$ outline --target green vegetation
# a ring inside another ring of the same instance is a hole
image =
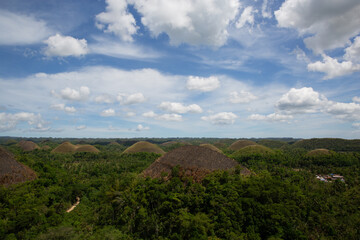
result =
[[[47,150],[22,151],[15,144],[8,142],[6,148],[13,152],[19,161],[36,171],[38,176],[37,180],[7,187],[0,187],[0,239],[360,239],[360,152],[333,152],[329,155],[308,155],[308,149],[293,146],[267,152],[247,151],[241,154],[237,151],[230,156],[254,172],[251,176],[244,177],[239,174],[240,168],[233,171],[217,171],[207,176],[199,183],[193,182],[187,177],[181,178],[176,167],[171,174],[172,178],[168,181],[157,179],[144,178],[139,174],[161,155],[149,153],[121,154],[126,145],[109,144],[113,140],[95,145],[101,152],[97,153],[78,152],[73,154],[55,154]],[[316,179],[315,174],[329,174],[334,173],[343,175],[346,182],[336,181],[326,184]],[[65,213],[76,201],[78,196],[81,202],[71,213]],[[52,142],[43,145],[55,146]]]

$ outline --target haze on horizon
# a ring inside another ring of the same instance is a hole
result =
[[[0,8],[0,136],[45,137],[228,137],[289,137],[300,138],[323,137],[359,138],[360,130],[360,2],[356,0],[331,1],[323,0],[163,0],[159,1],[131,0],[71,1],[1,0]]]

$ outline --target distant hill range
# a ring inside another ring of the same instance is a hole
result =
[[[307,150],[324,149],[332,150],[338,152],[360,152],[360,140],[358,139],[354,140],[350,140],[335,138],[315,138],[313,139],[308,139],[300,140],[291,145],[293,146],[291,147],[303,148]]]

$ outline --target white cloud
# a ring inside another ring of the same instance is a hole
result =
[[[52,31],[47,27],[45,22],[41,20],[37,19],[33,17],[10,12],[5,10],[0,10],[0,45],[23,45],[39,43],[49,36]]]
[[[218,125],[227,125],[234,124],[237,117],[234,113],[230,112],[221,112],[213,115],[205,116],[201,117],[202,120],[207,121],[213,124]]]
[[[100,114],[100,115],[104,117],[108,117],[115,116],[116,112],[115,114],[115,110],[110,108],[110,109],[103,110]]]
[[[132,117],[136,116],[136,113],[134,112],[126,112],[126,117]]]
[[[36,130],[47,130],[50,128],[45,128],[44,126],[45,122],[42,118],[40,114],[31,113],[27,112],[22,112],[11,114],[13,113],[6,113],[2,112],[1,114],[0,112],[0,131],[7,131],[15,129],[17,125],[23,122],[27,122],[26,123],[31,126],[35,126],[31,129]]]
[[[63,57],[74,56],[78,57],[84,55],[88,53],[87,41],[84,39],[77,39],[70,36],[63,36],[59,34],[50,37],[46,40],[43,42],[47,44],[47,46],[44,50],[44,54],[47,56],[51,57],[56,56]]]
[[[83,130],[87,128],[85,125],[79,125],[81,126],[76,126],[75,129],[78,130]]]
[[[72,106],[67,106],[64,104],[53,104],[55,105],[51,105],[51,108],[56,110],[65,111],[67,113],[75,113],[76,111],[76,109]]]
[[[229,102],[234,103],[248,103],[252,101],[257,99],[258,98],[251,93],[246,91],[241,90],[240,93],[236,91],[230,93]]]
[[[239,19],[236,23],[236,27],[238,28],[242,28],[247,23],[252,26],[254,25],[254,13],[257,13],[257,10],[254,10],[252,6],[249,6],[245,8],[241,15]]]
[[[263,2],[262,6],[261,11],[263,18],[272,18],[272,13],[270,9],[269,10],[268,0],[263,0]]]
[[[360,36],[359,36],[355,38],[353,44],[348,47],[345,49],[345,53],[344,58],[349,61],[356,62],[360,62]]]
[[[186,106],[181,103],[173,102],[162,102],[159,106],[159,108],[165,111],[182,114],[185,113],[200,113],[202,112],[202,108],[198,105],[197,104],[193,104]]]
[[[220,87],[220,82],[217,77],[213,76],[211,76],[207,78],[195,76],[189,76],[188,80],[186,85],[187,89],[192,90],[196,90],[204,92],[207,92],[212,91]]]
[[[360,119],[360,104],[354,103],[345,103],[335,102],[329,101],[325,110],[325,112],[335,116],[337,118],[349,121],[359,121]]]
[[[326,98],[315,91],[310,87],[305,87],[299,89],[291,88],[287,93],[283,95],[277,103],[276,107],[280,110],[290,114],[303,113],[312,113],[318,111],[319,107],[321,107],[327,100]]]
[[[178,114],[165,114],[159,115],[153,112],[154,111],[150,111],[142,114],[144,115],[142,116],[149,118],[153,118],[157,120],[172,121],[182,121],[182,116]]]
[[[357,71],[360,71],[360,64],[354,64],[350,61],[344,61],[340,63],[335,59],[323,54],[323,62],[317,61],[318,62],[308,64],[307,68],[310,71],[324,72],[327,75],[323,78],[325,79],[329,79],[341,76],[350,74]]]
[[[60,91],[60,94],[56,93],[55,90],[52,90],[51,92],[53,96],[59,97],[66,100],[78,101],[82,101],[87,99],[90,93],[90,89],[89,88],[85,86],[81,86],[79,90],[72,89],[68,87]]]
[[[103,30],[108,33],[113,33],[117,36],[124,41],[133,41],[132,35],[133,35],[137,32],[137,28],[135,19],[132,14],[128,12],[127,5],[127,0],[106,0],[107,6],[106,11],[96,15],[96,21],[97,19],[96,25],[98,28]]]
[[[352,98],[353,103],[354,102],[356,102],[360,103],[360,97],[356,96]]]
[[[360,130],[360,122],[355,122],[357,123],[353,123],[352,126],[355,128],[359,128]]]
[[[129,105],[133,104],[142,103],[146,101],[146,99],[142,93],[136,93],[128,95],[128,94],[119,93],[117,97],[117,99],[121,104],[125,105]]]
[[[95,98],[95,102],[98,103],[105,103],[109,104],[114,103],[115,99],[114,96],[113,96],[109,94],[102,94],[100,95]]]
[[[248,117],[248,119],[253,120],[264,121],[275,122],[279,121],[282,122],[287,121],[293,119],[293,116],[291,115],[287,115],[276,113],[272,113],[267,115],[253,114]]]
[[[150,130],[150,128],[146,126],[144,126],[141,124],[139,124],[136,129],[136,131],[139,131]]]
[[[307,47],[317,53],[321,53],[325,50],[329,50],[342,47],[349,43],[349,39],[359,34],[360,32],[360,13],[360,2],[356,0],[331,1],[327,0],[286,0],[282,5],[279,10],[275,11],[276,18],[280,27],[294,28],[298,30],[301,35],[311,35],[304,40]]]
[[[155,0],[132,0],[131,2],[139,13],[142,15],[141,20],[142,24],[150,30],[152,34],[156,37],[165,32],[170,37],[170,43],[174,45],[178,45],[182,43],[186,43],[194,45],[200,45],[221,46],[225,44],[228,36],[227,28],[230,22],[234,20],[237,15],[240,2],[236,0]]]

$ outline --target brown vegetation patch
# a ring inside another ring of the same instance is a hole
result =
[[[206,144],[200,144],[201,147],[205,147],[218,152],[221,153],[223,152],[220,150],[220,149],[213,145],[208,143],[204,143]]]
[[[310,157],[317,156],[324,156],[331,155],[331,152],[327,149],[314,149],[316,150],[309,151],[307,154],[307,156],[312,156]]]
[[[245,154],[271,154],[275,151],[267,147],[260,145],[250,145],[245,147],[244,147],[237,151],[236,151],[235,155],[236,153]]]
[[[31,141],[27,141],[23,140],[19,142],[18,145],[23,151],[32,151],[36,149],[40,149],[40,147],[35,143]]]
[[[114,142],[111,142],[107,145],[114,146],[122,146],[117,142],[113,141]]]
[[[91,145],[86,144],[84,145],[76,145],[76,147],[75,151],[78,152],[91,152],[96,153],[100,152],[97,148]]]
[[[253,145],[257,145],[258,144],[254,142],[249,140],[239,140],[235,142],[229,146],[229,149],[235,151],[239,150],[247,146]]]
[[[234,168],[239,165],[235,160],[231,159],[220,153],[205,147],[195,146],[182,146],[171,151],[167,153],[163,156],[158,159],[151,165],[147,169],[143,171],[143,174],[146,178],[148,176],[152,178],[160,178],[164,172],[170,177],[171,172],[174,167],[179,166],[181,174],[185,176],[191,176],[196,181],[201,181],[207,174],[216,170],[226,170]]]
[[[27,181],[36,179],[36,173],[28,167],[22,164],[15,160],[14,156],[6,150],[4,148],[0,147],[0,185],[4,185],[7,186],[12,184],[19,183]]]
[[[66,153],[85,152],[91,152],[96,153],[100,152],[97,148],[91,145],[86,144],[84,145],[73,145],[72,143],[68,142],[64,142],[54,149],[53,148],[52,153]]]
[[[125,153],[133,153],[144,152],[161,154],[165,154],[165,153],[161,148],[154,144],[144,141],[140,141],[127,148],[124,152]]]

